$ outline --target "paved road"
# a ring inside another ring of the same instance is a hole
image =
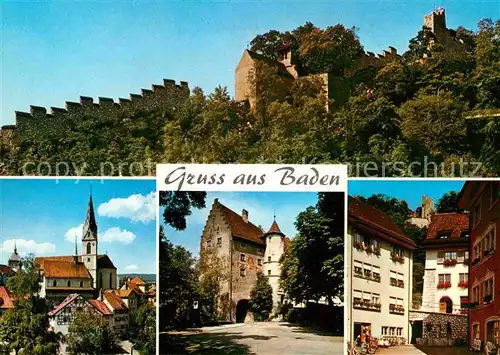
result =
[[[380,348],[376,353],[376,355],[425,355],[425,353],[421,351],[412,345],[407,345],[405,346],[396,346],[390,347],[386,349]]]
[[[343,338],[326,335],[322,335],[282,322],[262,322],[258,323],[251,323],[230,325],[215,327],[209,327],[203,328],[203,334],[226,335],[231,337],[233,341],[248,348],[249,352],[258,355],[343,355]]]

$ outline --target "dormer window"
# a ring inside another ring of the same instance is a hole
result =
[[[451,235],[452,231],[450,230],[445,230],[443,231],[439,231],[438,234],[438,238],[441,239],[448,239]]]
[[[466,231],[462,231],[460,237],[462,238],[466,238],[467,240],[470,236],[470,235],[468,230],[464,230]]]

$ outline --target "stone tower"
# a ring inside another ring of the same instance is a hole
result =
[[[268,232],[262,237],[265,238],[266,246],[264,258],[264,273],[268,278],[270,284],[273,290],[273,308],[276,308],[277,305],[282,302],[283,294],[279,288],[280,266],[280,259],[284,252],[285,244],[285,236],[281,231],[275,219]]]
[[[8,266],[15,272],[17,272],[21,267],[21,260],[19,255],[17,251],[17,246],[15,242],[14,251],[8,261]]]
[[[434,212],[433,208],[434,202],[433,204],[433,199],[424,195],[425,196],[422,196],[422,212],[421,218],[428,219],[430,220],[431,216],[433,213]]]
[[[93,279],[93,288],[97,287],[97,265],[98,243],[97,222],[96,224],[92,197],[92,193],[90,195],[87,212],[85,222],[83,227],[82,244],[82,258],[84,263],[87,268]]]
[[[445,10],[442,8],[438,8],[429,14],[425,15],[424,18],[424,26],[429,28],[434,34],[438,35],[442,33],[447,31],[446,24],[445,14]]]
[[[287,44],[280,47],[276,50],[276,53],[278,61],[284,65],[286,69],[296,80],[299,76],[294,64],[292,64],[292,48],[291,44]]]

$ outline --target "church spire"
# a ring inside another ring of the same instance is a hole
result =
[[[96,239],[97,239],[97,224],[95,218],[93,202],[92,197],[92,190],[90,190],[90,194],[89,199],[87,211],[86,218],[83,229],[83,240]]]
[[[75,253],[73,257],[73,261],[74,265],[77,265],[78,261],[78,257],[77,244],[77,235],[75,232]]]

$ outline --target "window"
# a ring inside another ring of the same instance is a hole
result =
[[[496,319],[497,320],[492,320],[487,322],[486,325],[486,341],[490,342],[497,346],[500,345],[500,320]]]
[[[83,288],[84,286],[84,282],[82,281],[80,281],[80,287]]]
[[[437,261],[438,264],[442,264],[444,261],[444,252],[438,252]]]
[[[468,273],[460,273],[459,276],[459,281],[462,282],[468,282]]]
[[[113,277],[112,273],[110,273],[109,278],[109,288],[111,289],[115,288],[113,286]]]
[[[397,334],[398,336],[402,336],[403,327],[402,329],[402,327],[398,327],[397,330]]]
[[[246,248],[247,246],[247,244],[243,242],[242,241],[241,246],[242,248]]]
[[[271,262],[271,256],[268,256],[268,262]]]
[[[371,297],[371,302],[375,304],[380,304],[380,294],[372,293],[371,295],[372,299]]]
[[[404,256],[404,250],[402,248],[395,246],[393,246],[393,253],[396,255],[401,257]]]
[[[270,277],[271,273],[271,270],[268,270],[268,274]]]
[[[386,326],[382,326],[381,336],[382,335],[388,335],[388,327]]]
[[[453,231],[449,230],[445,230],[443,231],[438,231],[438,238],[441,239],[447,239],[451,236],[451,232]]]
[[[260,255],[262,253],[262,249],[260,248],[258,248],[257,251]]]
[[[54,279],[52,283],[53,287],[57,287],[57,281],[55,280]]]
[[[477,226],[481,219],[481,200],[479,200],[473,208],[472,219],[473,224],[472,222],[473,227]]]
[[[438,275],[439,279],[439,283],[444,283],[448,282],[447,283],[451,282],[451,274],[440,274]]]
[[[68,279],[67,283],[67,287],[70,287],[71,285],[71,283]]]
[[[492,225],[489,229],[485,235],[483,243],[483,249],[485,254],[489,254],[491,252],[495,249],[495,235],[496,230],[495,225]]]
[[[257,261],[258,266],[262,266],[262,259],[258,258]]]
[[[209,248],[211,247],[212,241],[211,239],[210,239],[206,241],[206,247]]]
[[[496,181],[492,182],[491,183],[491,190],[490,203],[490,207],[494,205],[499,199],[500,201],[500,182]]]
[[[465,231],[462,231],[460,237],[462,238],[466,238],[467,240],[470,236],[470,235],[468,230],[463,230]]]
[[[90,262],[90,258],[87,258],[87,261]]]
[[[472,331],[473,339],[480,339],[479,325],[478,323],[474,323],[472,327]]]
[[[219,234],[220,232],[220,228],[218,225],[216,228],[216,233]]]
[[[240,276],[243,277],[246,275],[246,269],[244,268],[240,268]]]
[[[468,296],[460,296],[460,301],[461,309],[465,309],[467,308],[468,300]]]
[[[445,252],[444,255],[444,259],[447,260],[456,260],[457,258],[457,252]]]
[[[91,254],[91,244],[89,243],[87,243],[86,250],[86,254]]]
[[[222,239],[223,238],[219,237],[217,239],[217,246],[220,247],[222,246]]]

